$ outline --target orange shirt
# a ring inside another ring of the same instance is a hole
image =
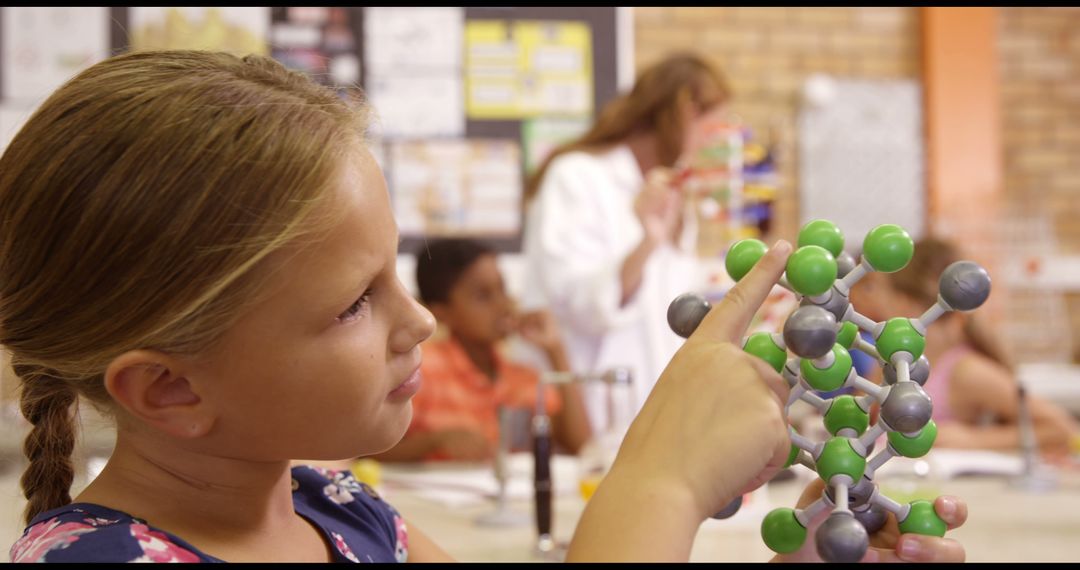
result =
[[[498,406],[535,411],[539,375],[534,369],[508,361],[496,354],[496,378],[495,382],[476,367],[459,343],[451,337],[422,344],[421,388],[413,398],[413,418],[407,434],[457,429],[472,429],[484,435],[496,447],[499,437]],[[549,415],[557,413],[561,407],[561,398],[552,385],[545,388],[545,408]],[[426,459],[445,459],[442,454],[434,453]]]

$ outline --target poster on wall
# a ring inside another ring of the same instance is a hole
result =
[[[490,120],[522,119],[542,115],[584,116],[593,113],[592,33],[588,23],[567,21],[532,21],[474,20],[467,23],[465,34],[465,79],[467,116],[471,119]]]
[[[547,157],[556,147],[575,139],[584,134],[593,122],[585,117],[576,118],[566,117],[538,117],[522,121],[522,146],[525,174],[530,175]]]
[[[271,18],[268,7],[129,7],[129,21],[130,46],[132,50],[152,49],[196,49],[225,51],[239,55],[254,54],[268,55],[268,41]]]
[[[35,106],[66,81],[85,68],[108,57],[110,44],[109,31],[109,7],[3,7],[1,37],[3,59],[0,63],[4,100],[26,102]]]
[[[357,52],[357,39],[355,34],[352,9],[345,7],[306,7],[273,7],[271,12],[270,55],[291,69],[303,72],[322,84],[343,89],[348,89],[360,83],[360,62]]]
[[[367,94],[374,109],[373,128],[384,138],[458,137],[464,134],[465,125],[463,109],[462,84],[460,77],[442,74],[429,77],[418,75],[370,75],[367,82]]]
[[[384,138],[459,137],[465,134],[462,69],[462,56],[464,11],[459,7],[372,7],[365,8],[364,19],[366,90],[377,115],[375,128]]]
[[[519,146],[515,141],[500,139],[434,139],[423,141],[401,141],[390,143],[391,185],[394,213],[402,236],[423,236],[428,238],[457,236],[506,238],[518,235],[520,228],[520,210],[522,190]]]

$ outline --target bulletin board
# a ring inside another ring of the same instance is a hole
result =
[[[370,146],[386,177],[402,239],[401,253],[417,252],[429,239],[453,235],[473,237],[504,253],[521,250],[524,179],[552,147],[585,131],[597,113],[617,92],[617,28],[615,7],[332,7],[264,7],[266,21],[243,31],[242,38],[265,36],[267,54],[327,85],[343,89],[358,83],[377,113]],[[133,48],[135,7],[114,7],[109,10],[112,53]],[[237,25],[228,15],[215,14],[216,26]],[[202,25],[192,11],[185,28]]]

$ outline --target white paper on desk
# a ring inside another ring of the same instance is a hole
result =
[[[429,463],[412,468],[386,467],[381,478],[390,486],[415,490],[416,494],[434,502],[450,507],[458,507],[492,502],[498,492],[498,484],[495,478],[493,466],[487,465]],[[508,500],[531,500],[534,492],[533,469],[533,457],[530,452],[510,454],[507,463],[508,480],[506,494]],[[577,460],[572,457],[557,455],[552,458],[551,469],[554,494],[560,496],[576,493],[578,477]]]
[[[1023,467],[1023,458],[1018,454],[983,450],[955,449],[941,448],[932,450],[925,456],[917,459],[901,457],[893,457],[877,470],[874,478],[907,477],[915,476],[948,479],[964,476],[1011,476],[1021,474]]]
[[[459,72],[433,72],[423,75],[410,75],[370,74],[367,88],[371,103],[377,115],[377,124],[375,128],[381,136],[395,138],[455,137],[464,135],[465,121],[463,81]]]
[[[40,102],[63,83],[85,68],[109,56],[109,7],[3,7],[2,48],[3,60],[0,65],[2,71],[3,99]]]
[[[460,76],[460,69],[462,65],[464,14],[462,7],[367,7],[364,13],[365,63],[372,74],[397,73],[416,70],[442,72],[450,71]]]
[[[1012,476],[1021,474],[1023,470],[1023,459],[1020,455],[1013,453],[1005,453],[983,450],[947,449],[934,449],[926,457],[931,467],[932,472],[945,479],[971,475]]]

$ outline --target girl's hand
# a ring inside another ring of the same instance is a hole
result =
[[[742,351],[738,344],[751,318],[781,276],[792,247],[784,241],[778,242],[734,288],[711,310],[669,363],[628,431],[608,478],[615,482],[626,476],[628,488],[635,483],[647,493],[663,493],[675,503],[672,508],[688,508],[699,524],[739,495],[768,481],[783,465],[791,448],[784,410],[788,392],[787,383],[765,362]]]
[[[901,534],[895,516],[887,512],[887,522],[879,531],[870,536],[870,547],[860,562],[964,562],[966,554],[962,545],[954,539],[913,534]],[[967,517],[967,507],[965,502],[954,496],[940,496],[934,502],[935,511],[945,522],[949,531],[963,525]],[[826,511],[810,523],[803,548],[795,552],[774,557],[773,562],[820,562],[821,558],[815,549],[814,538],[817,529],[831,511]],[[805,508],[821,497],[825,482],[817,477],[804,491],[797,504],[797,508]]]

